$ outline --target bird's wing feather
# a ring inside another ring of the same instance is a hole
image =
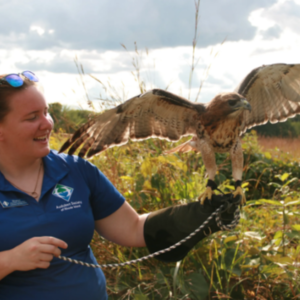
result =
[[[244,126],[242,129],[243,132],[252,127],[263,124],[269,121],[272,123],[282,122],[289,118],[293,117],[300,112],[300,65],[298,64],[293,65],[285,64],[275,64],[271,65],[262,66],[251,71],[235,90],[237,92],[245,97],[251,105],[252,109],[252,112],[246,111],[244,113]]]
[[[72,155],[83,142],[84,144],[79,153],[79,156],[83,157],[87,154],[88,158],[110,147],[127,143],[129,139],[134,140],[141,140],[154,137],[175,141],[186,135],[196,135],[196,124],[200,114],[204,112],[205,108],[203,104],[195,104],[185,99],[165,91],[156,89],[128,100],[117,107],[109,110],[92,119],[77,130],[71,138],[67,140],[60,150],[62,152],[71,146],[68,153]]]

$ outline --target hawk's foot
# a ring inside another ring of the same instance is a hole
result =
[[[209,186],[207,186],[205,191],[198,197],[199,202],[200,200],[201,205],[203,205],[206,198],[209,198],[207,199],[211,200],[212,196],[214,193],[211,187]]]
[[[244,193],[241,187],[242,186],[237,186],[235,192],[234,190],[233,195],[235,198],[238,194],[239,195],[242,197],[241,203],[242,205],[246,204],[246,198]]]

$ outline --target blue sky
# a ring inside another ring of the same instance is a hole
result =
[[[0,74],[31,70],[39,76],[44,87],[48,101],[85,107],[85,94],[73,59],[77,56],[86,73],[95,76],[106,86],[111,86],[107,93],[96,80],[87,75],[83,77],[89,96],[93,99],[114,97],[122,101],[139,93],[138,86],[132,74],[134,70],[132,62],[137,57],[133,47],[136,41],[139,51],[140,76],[146,83],[147,89],[162,88],[194,100],[201,84],[200,102],[207,102],[218,92],[233,90],[247,73],[262,64],[279,63],[299,63],[300,34],[298,29],[300,20],[300,0],[204,0],[200,1],[197,44],[195,55],[197,63],[189,92],[189,78],[191,67],[195,21],[195,0],[84,0],[58,0],[46,1],[30,0],[24,1],[23,0],[0,1]],[[127,51],[120,45],[126,45]]]

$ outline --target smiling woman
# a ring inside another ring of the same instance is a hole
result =
[[[25,71],[21,74],[9,74],[0,77],[0,152],[1,156],[0,163],[0,169],[3,176],[12,184],[19,189],[31,195],[37,200],[40,194],[42,179],[40,175],[43,171],[41,158],[49,153],[50,149],[47,142],[53,127],[53,122],[51,118],[48,114],[48,107],[41,90],[41,86],[37,85],[38,79],[33,72]],[[37,171],[38,170],[38,176],[34,176]],[[29,193],[28,188],[32,190]]]
[[[32,85],[9,96],[9,107],[7,107],[8,113],[3,117],[0,128],[0,149],[2,157],[6,157],[5,164],[20,163],[38,159],[48,154],[50,150],[48,143],[49,138],[53,125],[52,119],[48,113],[48,106],[44,97],[40,90],[34,85]],[[16,157],[19,161],[15,161]]]
[[[92,237],[95,226],[93,214],[99,219],[106,217],[122,206],[127,211],[129,206],[124,205],[124,199],[95,167],[84,161],[71,156],[59,155],[49,149],[49,139],[53,126],[53,121],[48,112],[48,105],[39,85],[38,78],[31,72],[27,71],[20,74],[8,74],[0,77],[0,233],[0,299],[50,299],[63,297],[75,299],[106,299],[104,275],[101,270],[91,270],[70,265],[53,258],[59,256],[64,248],[64,255],[95,263],[95,259],[88,245]],[[93,201],[98,193],[103,195],[104,191],[111,203]],[[139,217],[131,208],[129,214],[136,225]],[[139,241],[132,241],[133,245],[143,245],[143,239]]]
[[[76,156],[56,153],[49,148],[49,138],[54,124],[48,112],[48,105],[38,83],[38,78],[31,72],[27,71],[20,74],[12,74],[0,77],[0,259],[0,299],[18,300],[23,299],[74,299],[107,299],[105,278],[101,268],[93,269],[69,263],[59,259],[60,255],[93,264],[97,262],[89,246],[95,230],[104,237],[123,246],[143,247],[147,245],[151,253],[172,245],[201,225],[222,202],[214,198],[203,205],[193,202],[186,205],[167,208],[150,214],[138,215],[117,190],[97,168],[85,160]],[[176,249],[162,255],[158,258],[165,261],[176,261],[182,259],[195,244],[209,233],[220,230],[215,219],[211,219],[203,225],[204,231],[198,232],[193,238]],[[222,213],[221,217],[226,223],[234,219],[233,211]]]

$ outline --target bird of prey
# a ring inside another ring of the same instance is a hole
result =
[[[169,151],[186,151],[193,148],[201,152],[203,160],[209,179],[205,192],[198,198],[203,202],[206,197],[210,200],[216,185],[214,180],[217,169],[215,158],[215,153],[229,152],[232,163],[232,173],[236,188],[233,195],[241,194],[245,203],[245,197],[241,188],[243,164],[243,156],[240,137],[247,129],[270,121],[272,123],[282,122],[300,112],[300,64],[273,64],[271,65],[264,65],[253,70],[247,75],[233,92],[227,92],[216,95],[209,103],[194,103],[164,90],[154,89],[130,99],[115,108],[108,110],[94,117],[76,131],[72,137],[65,142],[60,151],[64,151],[69,148],[68,153],[73,154],[79,146],[83,144],[78,156],[88,158],[111,147],[126,144],[129,139],[136,141],[155,137],[172,141],[177,141],[184,136],[192,136],[191,140]]]

